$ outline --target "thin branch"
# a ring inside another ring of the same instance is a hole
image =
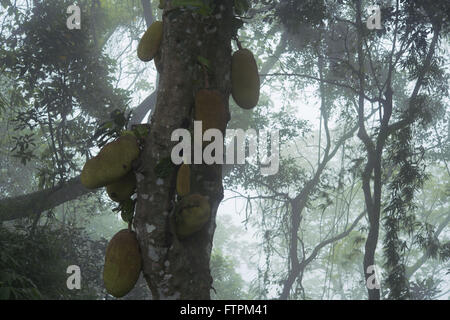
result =
[[[259,76],[279,76],[296,77],[300,77],[315,80],[321,82],[319,81],[333,85],[341,87],[348,89],[356,94],[361,94],[361,92],[353,87],[349,85],[326,79],[320,79],[320,77],[312,76],[307,74],[293,73],[271,73],[269,74],[262,74]],[[365,95],[364,96],[365,99],[371,102],[380,102],[380,98],[376,97],[377,98],[372,98]]]
[[[430,250],[427,250],[422,256],[422,257],[418,259],[416,263],[412,266],[411,267],[407,267],[406,270],[405,275],[407,279],[410,279],[413,274],[429,259],[430,255]],[[450,222],[450,213],[447,213],[447,216],[445,220],[441,222],[441,223],[437,229],[434,234],[434,237],[437,238],[443,230]]]

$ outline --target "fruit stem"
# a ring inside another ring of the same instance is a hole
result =
[[[205,88],[208,89],[209,87],[209,81],[208,77],[207,68],[203,65],[202,65],[204,77],[205,84]]]
[[[240,50],[242,50],[243,49],[239,40],[239,39],[236,38],[236,42],[239,49]]]

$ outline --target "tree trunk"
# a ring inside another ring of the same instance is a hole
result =
[[[366,150],[368,159],[362,174],[362,186],[369,223],[369,230],[365,245],[365,249],[363,263],[366,285],[368,292],[368,296],[369,300],[380,300],[380,291],[378,286],[368,286],[369,282],[373,276],[369,268],[375,266],[375,253],[378,241],[379,229],[380,207],[381,184],[375,168],[380,166],[382,146],[380,153],[368,134],[365,127],[365,121],[364,117],[365,113],[364,105],[365,99],[364,94],[365,86],[365,82],[363,70],[364,63],[363,44],[363,29],[361,1],[356,1],[356,13],[357,39],[357,53],[359,86],[358,107],[358,126],[359,124],[358,136],[363,143]],[[371,183],[371,174],[375,171],[374,191],[372,194]]]
[[[194,97],[197,90],[205,86],[205,72],[198,63],[198,56],[206,58],[212,64],[207,76],[210,86],[222,93],[227,110],[230,88],[232,21],[232,6],[230,1],[215,1],[217,10],[211,16],[205,17],[181,8],[166,8],[163,17],[164,31],[160,51],[155,60],[160,76],[156,107],[151,122],[150,131],[141,154],[140,163],[137,175],[138,183],[137,191],[138,195],[134,223],[140,246],[143,262],[143,272],[152,293],[153,299],[210,299],[210,290],[212,286],[209,264],[217,209],[223,196],[221,165],[191,164],[191,192],[208,196],[212,211],[210,220],[202,230],[180,242],[174,233],[173,220],[175,193],[176,170],[171,170],[169,175],[163,177],[154,171],[156,166],[170,160],[171,150],[178,142],[171,142],[172,131],[181,128],[192,128]]]

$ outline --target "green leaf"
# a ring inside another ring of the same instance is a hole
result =
[[[109,121],[105,123],[100,127],[103,129],[110,129],[114,127],[114,123],[113,121]]]
[[[248,11],[250,6],[247,0],[236,0],[234,1],[235,7],[235,11],[237,15],[241,15]]]
[[[202,56],[197,56],[197,60],[201,65],[205,67],[209,70],[211,64],[209,60]]]
[[[138,139],[146,138],[149,132],[149,128],[147,124],[138,124],[132,126],[132,129]]]
[[[174,170],[175,166],[171,160],[170,156],[165,158],[161,159],[157,165],[155,166],[154,171],[157,177],[160,178],[165,178],[169,176],[172,172]]]

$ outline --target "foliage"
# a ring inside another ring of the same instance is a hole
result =
[[[432,275],[431,277],[427,278],[411,283],[409,288],[410,296],[411,300],[433,300],[442,290],[438,288],[441,282],[440,280],[436,280]]]
[[[242,278],[235,270],[235,264],[231,258],[223,255],[220,250],[214,249],[211,255],[211,260],[210,264],[211,274],[214,280],[213,284],[212,297],[213,299],[222,300],[226,300],[249,299],[242,288],[244,283]]]
[[[107,243],[105,239],[92,241],[82,229],[68,226],[58,226],[54,225],[40,226],[31,231],[23,225],[18,225],[14,228],[2,226],[0,234],[0,242],[3,249],[0,262],[1,281],[0,285],[5,299],[90,299],[102,297],[104,293],[101,276],[102,266]],[[69,290],[66,285],[67,275],[66,270],[69,265],[78,265],[81,270],[82,281],[81,290]]]
[[[389,186],[390,192],[390,200],[385,209],[384,226],[386,232],[384,239],[384,246],[388,275],[386,282],[390,290],[390,298],[395,299],[404,299],[409,297],[405,268],[403,260],[404,254],[407,247],[406,241],[402,240],[400,236],[402,230],[408,235],[412,235],[417,225],[413,214],[407,214],[414,211],[415,207],[413,201],[415,192],[421,187],[424,179],[423,169],[421,163],[424,155],[419,152],[415,154],[411,147],[411,130],[408,128],[399,132],[394,138],[393,146],[389,153],[391,156],[391,161],[399,167],[398,172]]]
[[[14,156],[20,158],[24,165],[33,158],[40,156],[40,167],[39,178],[43,181],[47,181],[44,186],[52,185],[56,181],[65,180],[78,170],[78,156],[86,154],[86,150],[92,146],[91,137],[95,120],[103,119],[115,109],[125,110],[128,101],[127,92],[121,89],[114,89],[111,84],[114,62],[101,52],[95,44],[95,35],[91,32],[93,14],[84,3],[81,3],[83,19],[82,30],[68,30],[65,24],[66,10],[71,2],[59,0],[51,3],[47,1],[35,2],[33,8],[17,15],[21,22],[20,26],[11,29],[9,36],[5,38],[0,53],[0,60],[4,62],[4,73],[11,78],[18,78],[10,94],[9,104],[16,114],[13,120],[15,136]]]
[[[20,266],[13,253],[6,251],[2,251],[0,254],[0,300],[15,299],[38,299],[42,297],[41,294],[34,283],[24,275],[18,274],[16,270],[20,268]]]

